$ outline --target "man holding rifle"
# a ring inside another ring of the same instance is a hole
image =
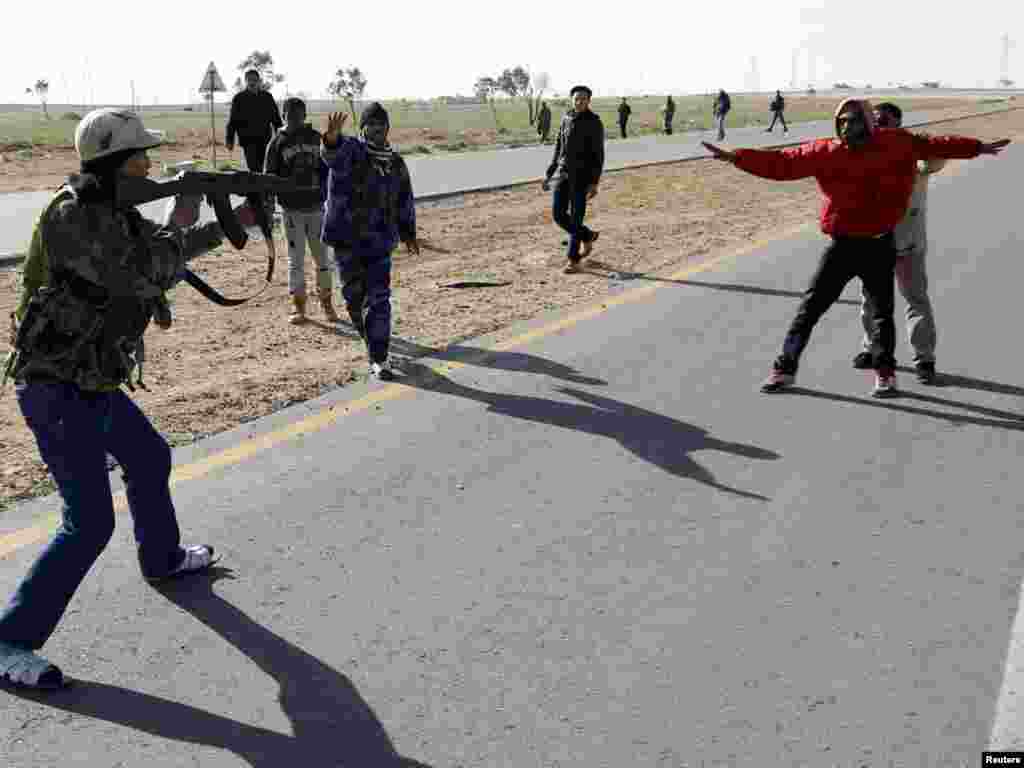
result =
[[[224,232],[220,223],[194,224],[199,210],[195,200],[180,196],[168,214],[169,227],[150,222],[124,201],[123,191],[144,182],[151,165],[146,151],[161,142],[134,113],[102,108],[86,115],[76,128],[75,147],[81,161],[81,173],[70,176],[41,215],[35,228],[24,270],[19,304],[12,316],[12,352],[3,375],[15,378],[18,404],[63,499],[63,523],[24,578],[0,616],[0,684],[31,689],[56,689],[66,684],[61,669],[36,654],[55,629],[75,591],[111,537],[116,522],[105,457],[109,452],[123,468],[129,509],[132,515],[143,577],[153,581],[198,572],[213,563],[213,546],[183,546],[169,487],[171,456],[169,445],[121,386],[141,385],[142,337],[151,320],[166,329],[172,320],[163,292],[179,281],[187,261],[220,245]],[[243,205],[236,224],[253,226],[257,213]]]

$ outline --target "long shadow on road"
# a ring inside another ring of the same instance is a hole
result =
[[[769,501],[768,497],[731,487],[719,482],[712,473],[691,458],[691,452],[703,450],[723,451],[750,459],[767,460],[780,458],[780,454],[756,446],[719,440],[709,435],[706,430],[643,408],[571,387],[557,387],[556,391],[584,402],[566,402],[539,397],[491,392],[458,383],[419,363],[407,363],[403,367],[407,375],[399,381],[409,386],[484,403],[494,413],[613,439],[635,455],[677,477],[692,479],[719,490],[754,500]]]
[[[51,695],[18,694],[54,708],[108,722],[165,739],[231,751],[254,768],[335,768],[342,766],[385,768],[430,768],[424,764],[399,755],[376,715],[347,677],[267,629],[212,591],[216,580],[232,577],[230,570],[216,566],[206,573],[160,586],[160,592],[243,653],[279,685],[279,703],[292,725],[292,736],[248,724],[173,701],[112,685],[80,681],[66,691]]]

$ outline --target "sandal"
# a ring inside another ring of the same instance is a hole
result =
[[[31,651],[0,642],[0,683],[17,689],[28,690],[52,691],[61,689],[71,685],[59,668]]]

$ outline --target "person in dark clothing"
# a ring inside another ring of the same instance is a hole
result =
[[[322,138],[321,155],[329,170],[321,240],[332,247],[347,310],[353,326],[366,343],[370,364],[370,376],[386,382],[395,378],[389,360],[391,332],[391,278],[392,252],[401,240],[411,255],[418,255],[415,202],[409,170],[403,158],[388,142],[389,114],[379,102],[372,102],[363,110],[360,120],[361,138],[342,136],[341,131],[347,117],[343,112],[328,116]]]
[[[569,233],[568,262],[564,270],[566,274],[578,272],[580,261],[590,255],[594,242],[599,234],[583,225],[588,200],[596,196],[604,162],[604,126],[599,117],[590,110],[591,88],[577,84],[570,92],[574,107],[562,117],[552,160],[541,188],[547,192],[554,186],[552,215],[555,222]]]
[[[281,194],[279,201],[283,209],[288,244],[289,272],[289,292],[292,302],[292,311],[288,322],[297,325],[306,322],[306,286],[304,263],[307,243],[317,266],[317,285],[319,301],[327,321],[333,323],[339,320],[333,305],[331,269],[327,252],[320,240],[323,223],[322,199],[329,170],[320,155],[321,134],[305,121],[307,112],[305,101],[295,96],[285,100],[283,110],[287,124],[268,144],[264,172],[291,179],[308,190]]]
[[[726,117],[731,108],[731,101],[730,96],[721,88],[716,98],[713,109],[713,114],[717,123],[718,133],[717,138],[720,141],[725,139],[725,123]]]
[[[627,102],[626,97],[623,97],[621,103],[618,108],[618,119],[621,136],[623,139],[627,137],[627,125],[631,112],[631,108]]]
[[[245,73],[246,89],[233,96],[225,136],[225,145],[229,151],[233,151],[236,134],[243,151],[248,169],[253,172],[263,173],[266,150],[275,130],[281,128],[283,124],[277,105],[272,95],[262,87],[261,79],[257,70],[251,69]]]
[[[772,120],[766,132],[772,133],[776,121],[781,121],[783,127],[784,133],[788,133],[788,127],[784,117],[785,101],[780,91],[778,89],[770,105],[770,109],[773,114]]]
[[[664,116],[664,130],[666,135],[672,135],[672,125],[676,108],[675,103],[670,94],[667,97],[665,106],[663,110]]]
[[[537,118],[537,131],[542,143],[548,143],[552,119],[551,111],[546,102],[542,102]]]

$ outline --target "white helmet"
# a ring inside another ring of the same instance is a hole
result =
[[[75,133],[75,147],[80,159],[84,163],[126,150],[145,150],[159,145],[163,139],[162,133],[145,129],[140,118],[134,112],[112,108],[103,108],[91,111],[78,123]]]

